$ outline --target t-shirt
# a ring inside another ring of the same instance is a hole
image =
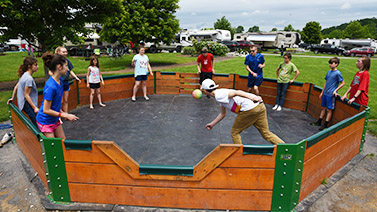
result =
[[[338,88],[339,84],[339,83],[343,81],[343,78],[341,72],[338,70],[333,70],[335,71],[329,70],[326,75],[325,79],[326,81],[324,93],[325,96],[332,96],[334,91]]]
[[[369,84],[369,71],[363,71],[362,73],[358,72],[356,74],[351,84],[351,87],[349,99],[354,98],[352,97],[356,94],[357,90],[361,90],[362,91],[360,95],[356,98],[354,102],[358,103],[358,104],[367,106],[369,98],[368,96]]]
[[[259,68],[258,65],[261,64],[265,63],[265,61],[263,55],[259,53],[257,53],[256,56],[253,56],[250,54],[246,56],[245,62],[244,64],[248,66],[249,66],[250,69],[258,75],[257,78],[263,78],[263,72],[262,68]],[[249,71],[249,77],[253,77],[250,73]]]
[[[251,100],[250,99],[238,96],[235,96],[231,98],[228,97],[230,91],[231,93],[232,89],[216,89],[214,92],[216,101],[222,106],[226,108],[235,113],[239,113],[241,111],[247,111],[252,109],[256,107],[259,103],[255,103]]]
[[[74,67],[70,60],[68,58],[66,59],[67,61],[67,71],[65,75],[63,77],[63,81],[68,81],[70,76],[70,72]]]
[[[17,99],[18,107],[21,111],[23,108],[26,100],[24,95],[26,86],[27,87],[31,87],[30,96],[33,103],[37,108],[38,104],[38,93],[36,84],[32,76],[27,72],[25,72],[21,77],[19,80],[18,84],[17,95]]]
[[[36,118],[39,123],[43,125],[54,124],[58,121],[58,117],[48,115],[43,112],[43,108],[45,100],[52,101],[51,108],[53,110],[57,112],[60,112],[63,94],[62,77],[60,79],[60,86],[51,76],[46,82],[43,92],[43,99],[42,104]]]
[[[197,59],[197,63],[201,63],[201,72],[211,72],[213,71],[212,66],[212,62],[214,59],[213,55],[211,53],[207,53],[207,56],[205,57],[204,58],[203,54],[200,54]]]
[[[293,72],[297,72],[297,68],[294,64],[290,62],[287,65],[285,62],[281,62],[278,67],[279,71],[280,69],[279,75],[277,81],[279,83],[289,83],[289,82],[291,79],[291,73]]]
[[[136,77],[142,75],[147,75],[148,73],[148,67],[149,59],[147,55],[140,56],[142,55],[138,54],[133,57],[133,60],[136,60],[135,69],[134,77],[135,76]]]
[[[89,76],[89,83],[100,83],[100,76],[98,67],[89,66],[89,71],[90,69]]]

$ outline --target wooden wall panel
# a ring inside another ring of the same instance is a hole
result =
[[[33,168],[38,174],[42,182],[45,186],[47,189],[47,181],[44,167],[42,154],[41,145],[38,139],[37,138],[18,117],[11,109],[12,121],[13,125],[16,139],[17,143],[24,154],[32,166]]]
[[[230,158],[222,163],[219,167],[223,168],[227,167],[234,168],[247,168],[245,167],[252,168],[260,168],[273,169],[275,168],[276,152],[276,147],[274,150],[273,155],[243,155],[243,146],[233,154]]]

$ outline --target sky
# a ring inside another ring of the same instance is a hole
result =
[[[232,27],[243,26],[246,32],[251,26],[259,26],[261,31],[270,31],[274,28],[281,30],[290,24],[296,29],[302,30],[308,22],[315,21],[320,23],[322,29],[347,23],[356,20],[367,18],[377,17],[377,0],[332,0],[317,0],[313,1],[301,0],[230,0],[179,0],[180,9],[175,13],[180,22],[180,28],[191,30],[205,28],[212,28],[215,22],[225,16],[227,20],[231,23]]]

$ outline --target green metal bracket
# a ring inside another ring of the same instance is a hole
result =
[[[178,166],[166,165],[146,164],[140,164],[139,167],[139,173],[142,175],[148,174],[161,175],[172,175],[189,176],[193,176],[193,166]]]
[[[77,81],[76,83],[77,97],[77,105],[80,105],[80,98],[79,85]]]
[[[365,142],[365,138],[367,130],[368,121],[369,119],[370,109],[368,106],[365,110],[366,114],[365,116],[365,120],[363,132],[360,146],[359,153],[363,150],[363,146]]]
[[[305,111],[306,113],[308,110],[310,99],[311,92],[313,85],[314,84],[310,84],[309,89],[309,91],[307,95],[307,99]]]
[[[249,154],[258,155],[273,155],[274,147],[275,149],[274,145],[243,145],[243,154],[246,155],[251,155]]]
[[[156,85],[157,79],[156,80],[157,76],[156,78],[156,72],[153,72],[154,76],[154,94],[157,94],[156,90],[157,92],[156,86],[157,88],[157,83]]]
[[[92,141],[90,140],[67,140],[67,138],[64,142],[66,149],[73,150],[92,150]]]
[[[49,138],[42,136],[41,142],[42,152],[45,168],[47,181],[49,190],[49,194],[55,201],[64,202],[70,202],[70,196],[65,165],[62,143],[62,138]]]
[[[306,139],[300,142],[295,144],[278,144],[277,149],[275,169],[273,191],[271,210],[272,212],[277,211],[290,211],[298,204],[301,186],[304,160],[305,153],[306,147]]]

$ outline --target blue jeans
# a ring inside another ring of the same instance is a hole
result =
[[[282,106],[283,106],[285,99],[286,92],[288,88],[289,84],[290,83],[277,83],[277,93],[276,100],[275,104]]]
[[[28,115],[32,123],[37,127],[38,127],[36,121],[36,114],[30,104],[29,104],[26,100],[23,108],[23,111]]]

